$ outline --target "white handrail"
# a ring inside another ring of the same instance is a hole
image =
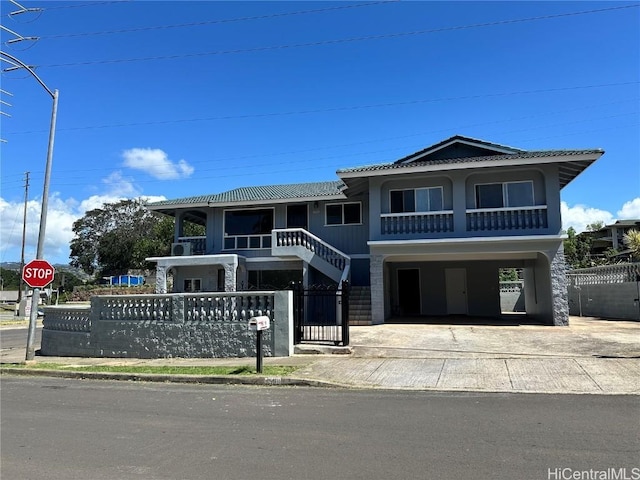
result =
[[[317,255],[329,264],[342,271],[342,278],[348,278],[351,257],[306,230],[302,228],[291,228],[289,229],[274,229],[272,232],[273,237],[272,244],[272,248],[283,247],[300,247]]]

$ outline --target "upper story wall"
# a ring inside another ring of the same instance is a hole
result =
[[[293,202],[286,204],[267,204],[259,206],[219,207],[179,211],[177,217],[177,225],[187,212],[197,211],[206,214],[206,246],[203,253],[211,254],[230,253],[237,253],[247,257],[262,257],[271,255],[271,229],[303,228],[332,246],[349,255],[369,253],[367,244],[369,231],[368,224],[369,210],[368,195],[361,195],[350,199],[307,202]],[[226,212],[250,212],[259,211],[269,212],[272,222],[261,233],[253,235],[225,235]],[[306,215],[306,228],[299,223],[300,215],[293,223],[287,208],[291,206],[298,207],[298,215],[303,211]],[[178,225],[177,227],[175,240],[182,236]],[[354,217],[356,210],[359,218]],[[332,214],[331,221],[326,220]]]
[[[557,165],[549,164],[532,167],[503,167],[461,170],[444,172],[398,174],[391,176],[378,176],[369,178],[370,207],[369,212],[369,235],[372,240],[391,240],[437,238],[457,238],[487,236],[558,235],[561,231],[560,202],[560,185]]]

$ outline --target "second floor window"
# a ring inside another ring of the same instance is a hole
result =
[[[485,184],[479,184],[475,186],[476,194],[476,208],[494,208],[515,207],[530,206],[534,205],[533,188],[533,182],[529,181],[520,181],[518,182],[512,182]]]
[[[423,188],[399,190],[394,190],[390,191],[390,213],[396,213],[418,212],[441,211],[443,208],[443,191],[442,187],[431,187],[427,188]]]
[[[361,204],[359,202],[355,203],[334,204],[326,205],[325,214],[326,225],[345,225],[360,224],[362,223],[361,212]]]
[[[274,220],[274,210],[270,208],[268,209],[234,210],[226,210],[224,218],[224,249],[249,249],[270,248],[271,231],[273,230]]]

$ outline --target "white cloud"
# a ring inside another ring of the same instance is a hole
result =
[[[573,227],[577,233],[584,231],[588,225],[597,222],[602,222],[605,224],[609,224],[614,221],[614,217],[610,212],[596,208],[586,206],[580,204],[570,207],[564,200],[561,204],[562,228],[566,231],[569,227]]]
[[[44,257],[67,263],[69,254],[69,243],[73,237],[72,224],[80,216],[74,208],[74,201],[65,202],[55,194],[49,198],[47,212],[46,233],[43,247]],[[2,240],[0,250],[2,261],[19,261],[21,254],[23,222],[24,214],[24,203],[10,203],[0,198],[0,236]],[[41,200],[35,199],[27,202],[25,245],[24,255],[26,262],[36,257],[41,208]]]
[[[142,196],[140,191],[131,180],[122,176],[121,172],[114,172],[102,181],[105,191],[81,200],[72,198],[62,199],[57,192],[50,196],[48,204],[46,230],[43,257],[51,262],[65,264],[69,262],[70,249],[69,245],[74,236],[72,231],[73,223],[88,211],[101,207],[106,203],[114,203],[127,198],[139,198],[148,202],[166,200],[165,196]],[[19,261],[21,254],[24,202],[9,202],[0,197],[0,261]],[[41,199],[37,198],[27,202],[26,238],[25,243],[25,260],[28,261],[36,257],[41,207]]]
[[[618,218],[621,219],[640,219],[640,197],[636,197],[636,198],[632,200],[627,202],[623,205],[622,209],[617,212]]]
[[[134,148],[123,151],[124,165],[130,168],[143,171],[156,178],[162,180],[168,180],[184,178],[189,178],[195,169],[182,159],[177,162],[172,162],[164,151],[159,149],[143,148]]]

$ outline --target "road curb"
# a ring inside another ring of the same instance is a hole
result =
[[[491,388],[447,388],[425,387],[420,388],[408,387],[395,387],[379,385],[359,385],[293,377],[264,376],[224,375],[193,375],[96,372],[68,371],[23,368],[1,368],[0,375],[32,376],[57,378],[103,380],[141,382],[162,383],[218,385],[277,386],[327,388],[357,390],[373,390],[459,393],[477,394],[482,393],[488,394],[569,395],[640,396],[635,392],[625,392],[607,391],[594,392],[543,390],[530,390],[520,389],[506,390]]]
[[[67,371],[40,369],[18,368],[9,368],[3,367],[0,373],[3,375],[7,374],[25,376],[41,376],[61,378],[125,381],[133,381],[163,383],[206,384],[244,385],[267,386],[287,386],[310,387],[339,388],[348,388],[347,386],[332,382],[292,377],[270,376],[218,375],[193,375],[159,374],[100,372]]]

